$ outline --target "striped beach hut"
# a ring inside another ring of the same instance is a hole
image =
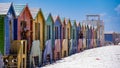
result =
[[[71,22],[72,27],[71,32],[71,38],[70,43],[71,41],[72,50],[70,50],[70,53],[73,54],[77,52],[77,28],[76,21],[74,20],[72,21]]]
[[[42,53],[40,49],[40,41],[38,40],[34,40],[32,43],[32,45],[30,55],[30,68],[40,67],[38,66],[42,65]]]
[[[81,27],[81,25],[82,24],[78,23],[77,28],[77,52],[79,52],[83,50],[83,41],[82,43],[83,39],[83,35]]]
[[[43,58],[45,59],[43,60],[45,64],[48,62],[48,59],[51,64],[53,59],[53,55],[54,41],[54,23],[51,13],[48,15],[47,14],[47,18],[45,24],[45,43],[44,56]]]
[[[16,24],[14,20],[15,20],[15,14],[13,6],[13,3],[0,3],[0,29],[1,27],[0,32],[0,50],[2,54],[7,55],[9,54],[10,47],[12,42],[14,39],[16,35],[14,33],[17,31],[15,30],[17,29],[13,28],[17,26],[13,26]]]
[[[92,48],[96,47],[94,45],[94,27],[92,25],[92,30],[91,35],[92,33],[91,44],[91,48]]]
[[[33,31],[32,35],[33,33],[32,39],[35,40],[39,40],[40,42],[40,48],[43,53],[44,47],[44,45],[45,41],[44,43],[45,39],[45,20],[42,10],[38,8],[30,8],[31,13],[33,18],[33,24],[32,27]]]
[[[94,36],[93,37],[94,41],[93,44],[94,42],[94,47],[97,47],[96,38],[97,40],[97,33],[95,27],[93,27],[93,32]]]
[[[71,52],[72,47],[70,42],[71,38],[71,31],[72,27],[71,29],[71,23],[70,19],[68,19],[66,27],[66,33],[67,31],[66,35],[67,34],[66,36],[68,40],[68,55],[71,55],[70,50]]]
[[[68,20],[64,18],[60,21],[62,21],[62,26],[61,30],[62,30],[61,34],[62,44],[62,58],[68,56],[68,45],[67,32],[66,33],[67,29],[66,31],[67,26],[66,22],[67,24]]]
[[[90,43],[90,29],[88,24],[86,27],[86,43],[87,49],[89,49]]]
[[[82,24],[82,28],[83,38],[83,49],[86,49],[87,48],[86,43],[86,28],[85,24]]]
[[[88,37],[88,48],[91,48],[92,47],[91,43],[92,39],[92,28],[90,24],[89,29],[88,33],[89,31]]]
[[[33,38],[32,36],[33,41],[39,41],[40,44],[39,45],[40,51],[38,51],[39,55],[38,59],[40,60],[39,63],[42,64],[43,58],[42,60],[45,46],[44,43],[45,37],[44,33],[45,35],[45,20],[42,10],[38,8],[30,8],[30,11],[32,15],[33,19],[33,23],[32,27],[33,31]],[[34,50],[30,50],[33,51],[34,53]],[[32,47],[33,47],[33,46],[32,45]]]
[[[27,51],[29,52],[31,47],[32,41],[32,19],[33,19],[29,9],[28,5],[16,4],[14,4],[14,7],[17,18],[15,21],[16,24],[17,22],[16,26],[15,30],[16,28],[16,36],[17,34],[16,39],[19,40],[27,40],[27,48],[28,50]]]
[[[61,57],[61,26],[62,28],[61,20],[59,16],[57,16],[56,20],[55,18],[54,27],[54,36],[55,40],[54,51],[54,60],[60,59]]]

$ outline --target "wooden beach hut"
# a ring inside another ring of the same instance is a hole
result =
[[[72,47],[71,54],[73,54],[77,52],[77,28],[76,21],[74,20],[72,21],[71,22],[71,27],[72,25],[71,34],[71,45]]]
[[[42,10],[38,8],[30,8],[31,13],[33,18],[33,26],[32,24],[33,34],[32,39],[35,40],[39,40],[40,42],[40,46],[42,53],[44,50],[45,36],[45,20]]]
[[[89,25],[87,25],[86,28],[86,47],[88,50],[90,42],[88,41],[90,41],[89,36],[90,28],[89,30]]]
[[[86,43],[86,27],[83,23],[82,25],[82,29],[83,37],[83,49],[86,49],[87,48]]]
[[[97,42],[96,44],[97,40],[97,32],[95,28],[95,26],[93,30],[94,34],[94,47],[97,47]]]
[[[14,39],[16,35],[14,34],[16,30],[17,29],[13,28],[17,26],[13,26],[16,24],[14,20],[15,20],[15,14],[13,6],[13,3],[0,3],[0,29],[1,27],[0,32],[0,50],[3,55],[8,55],[9,53],[10,48],[11,44]]]
[[[16,39],[19,40],[27,40],[27,50],[28,52],[27,53],[31,52],[30,51],[31,46],[32,42],[32,19],[33,19],[29,9],[28,5],[26,5],[14,4],[14,7],[17,18],[15,21],[16,24],[17,22],[16,27],[17,31],[16,29],[16,36],[17,34]]]
[[[66,33],[67,31],[66,35],[67,34],[66,36],[68,40],[68,55],[72,54],[70,52],[72,48],[70,41],[71,39],[71,31],[72,27],[71,29],[71,23],[70,19],[68,19],[66,27]]]
[[[90,44],[92,49],[93,47],[94,49],[94,29],[92,25],[91,30],[91,37],[92,35],[91,40],[91,44]]]
[[[81,25],[82,24],[78,23],[77,28],[77,52],[79,52],[83,50],[83,41],[82,43],[83,39],[83,34],[81,30],[83,29],[81,29]]]
[[[17,36],[16,37],[17,40],[27,40],[27,63],[26,61],[27,67],[31,66],[29,65],[30,61],[30,57],[28,56],[30,56],[30,52],[32,44],[32,40],[33,42],[32,37],[32,33],[33,19],[29,8],[28,5],[16,4],[14,4],[14,7],[17,19],[15,21],[16,24],[17,22],[16,26],[18,26],[14,29],[16,29],[16,32],[15,32]]]
[[[43,60],[46,65],[46,61],[47,63],[49,59],[50,63],[52,63],[53,58],[53,54],[54,42],[54,23],[53,18],[51,14],[50,12],[50,14],[45,16],[47,16],[46,19],[47,17],[45,24],[45,43],[44,56],[44,60]]]
[[[33,68],[38,67],[42,65],[42,53],[40,49],[40,41],[38,40],[34,40],[32,43],[31,51],[30,56],[30,68]]]
[[[56,19],[55,17],[54,28],[54,36],[55,40],[54,43],[55,41],[54,50],[54,59],[56,62],[56,60],[61,58],[61,45],[62,47],[61,40],[61,26],[62,28],[61,20],[59,16],[58,15]]]
[[[43,59],[43,55],[45,44],[44,46],[45,34],[44,36],[45,32],[44,33],[45,29],[45,18],[44,18],[42,10],[38,8],[30,8],[30,12],[31,12],[33,19],[32,31],[33,29],[32,33],[33,31],[32,37],[33,41],[39,41],[40,44],[39,45],[40,51],[37,52],[40,53],[38,59],[39,59],[39,63],[41,63],[38,65],[41,65],[43,60],[42,57]],[[32,45],[32,47],[33,47],[33,46]],[[34,53],[34,50],[33,51]]]
[[[62,58],[68,56],[68,45],[67,32],[66,33],[67,29],[66,31],[67,26],[66,22],[67,24],[68,20],[64,18],[60,21],[62,21],[62,26],[61,30],[62,30],[61,34],[62,44]]]

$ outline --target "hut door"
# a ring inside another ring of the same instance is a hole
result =
[[[26,22],[24,21],[22,21],[20,25],[21,25],[21,37],[22,41],[23,39],[27,39],[26,34]]]
[[[51,33],[50,29],[50,25],[48,25],[47,28],[48,33],[47,34],[47,40],[51,39],[50,38],[50,33]]]
[[[13,33],[12,35],[13,31],[12,33],[13,28],[12,30],[13,25],[12,27],[12,21],[9,21],[9,29],[10,39],[10,43],[12,43],[12,40],[13,36],[12,38]]]
[[[68,39],[70,39],[69,36],[69,28],[67,28],[67,35]]]
[[[39,57],[38,56],[34,56],[34,61],[33,61],[35,66],[38,66],[39,64]]]
[[[66,51],[64,51],[64,57],[66,57]]]
[[[55,27],[55,39],[58,39],[58,27]]]
[[[35,40],[40,40],[40,23],[35,23]]]
[[[57,58],[59,61],[60,57],[60,52],[57,52]]]
[[[47,58],[47,62],[50,62],[50,54],[48,54],[46,58]]]

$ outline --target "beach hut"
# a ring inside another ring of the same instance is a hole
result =
[[[14,7],[17,18],[15,21],[16,24],[17,22],[16,27],[17,25],[16,29],[15,27],[16,31],[15,33],[17,34],[16,39],[19,40],[27,40],[27,61],[26,64],[27,62],[27,67],[31,66],[29,65],[30,61],[30,56],[29,58],[30,54],[30,50],[32,45],[32,33],[33,19],[29,8],[28,5],[16,4],[13,5]]]
[[[74,20],[72,21],[71,22],[72,27],[71,32],[71,44],[72,48],[71,46],[72,50],[70,51],[71,53],[72,54],[73,54],[77,52],[77,28],[76,21]]]
[[[92,28],[90,24],[89,28],[89,32],[88,39],[88,48],[91,48],[92,47],[91,43],[92,39]]]
[[[92,27],[91,32],[91,37],[92,35],[91,40],[91,44],[90,44],[92,49],[93,47],[94,49],[94,29],[92,25],[91,29]]]
[[[68,56],[68,41],[66,33],[67,34],[66,30],[67,26],[66,22],[67,24],[68,20],[64,18],[60,21],[62,21],[62,26],[61,30],[62,30],[61,34],[62,44],[62,58]]]
[[[44,43],[45,39],[45,20],[42,10],[38,8],[30,8],[31,13],[33,18],[33,27],[32,25],[33,33],[33,38],[32,36],[33,40],[39,40],[40,42],[40,46],[42,53],[44,50],[44,45],[45,41]]]
[[[90,35],[90,29],[88,24],[86,27],[86,43],[87,49],[89,49],[90,43],[90,37],[89,39]]]
[[[41,9],[37,8],[30,8],[30,11],[32,15],[33,19],[33,26],[32,24],[33,36],[32,37],[33,41],[38,41],[39,39],[40,45],[39,43],[40,52],[39,50],[40,55],[38,55],[42,57],[38,57],[40,61],[38,62],[41,63],[42,63],[43,59],[40,58],[43,58],[44,46],[45,48],[44,42],[45,36],[44,38],[45,34],[44,36],[45,32],[43,31],[45,31],[44,27],[45,29],[45,20]]]
[[[67,31],[66,35],[67,34],[66,36],[68,40],[68,55],[71,55],[71,47],[72,47],[70,42],[71,38],[71,23],[70,19],[68,19],[66,27],[66,33]]]
[[[11,44],[15,37],[13,36],[15,36],[14,32],[17,30],[14,28],[15,23],[16,24],[14,20],[15,20],[15,14],[13,6],[13,3],[0,3],[0,29],[1,27],[0,32],[0,50],[3,55],[8,55],[9,53],[9,51]]]
[[[54,36],[55,40],[54,51],[54,60],[60,59],[61,57],[61,26],[62,28],[61,20],[59,16],[58,15],[56,19],[55,17],[54,28]]]
[[[94,46],[95,47],[97,47],[96,38],[97,40],[97,35],[95,27],[94,27],[93,31],[94,37],[93,36],[94,42],[93,40]]]
[[[43,59],[44,63],[48,62],[49,59],[50,63],[51,63],[53,59],[53,55],[54,41],[54,23],[51,13],[48,15],[47,14],[47,18],[45,24],[46,24],[45,27],[45,43],[46,43],[44,51],[44,61]],[[49,47],[49,48],[48,49],[48,47]]]
[[[81,25],[82,24],[78,23],[77,28],[77,52],[79,52],[83,50],[83,41],[82,43],[83,39],[83,34],[81,30],[83,29],[81,29]]]
[[[86,43],[86,27],[83,23],[82,25],[82,29],[83,37],[83,49],[86,49],[87,48]]]
[[[42,53],[40,49],[40,41],[38,40],[34,40],[32,43],[31,51],[30,56],[30,68],[32,68],[39,67],[42,63],[41,59],[42,61]]]
[[[30,51],[31,46],[32,42],[32,16],[29,9],[28,5],[14,4],[14,7],[17,18],[15,22],[16,24],[17,22],[16,27],[17,31],[16,32],[17,34],[16,39],[19,40],[27,40],[27,50],[28,52],[27,53],[31,52]]]

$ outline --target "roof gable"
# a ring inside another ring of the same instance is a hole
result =
[[[59,16],[58,15],[54,23],[58,23],[62,25],[61,20]]]
[[[30,8],[31,16],[32,14],[33,19],[35,19],[37,15],[40,10],[39,8]]]
[[[19,16],[22,12],[26,6],[26,5],[14,4],[13,6],[17,17],[18,16]]]
[[[48,16],[46,21],[50,21],[54,24],[54,22],[51,14],[51,12]],[[46,23],[47,23],[48,22],[46,22]]]
[[[0,3],[0,15],[6,15],[7,14],[9,10],[12,5],[12,3]]]
[[[43,18],[44,20],[44,16],[41,9],[37,8],[30,8],[30,11],[33,19],[34,19],[40,14]]]

